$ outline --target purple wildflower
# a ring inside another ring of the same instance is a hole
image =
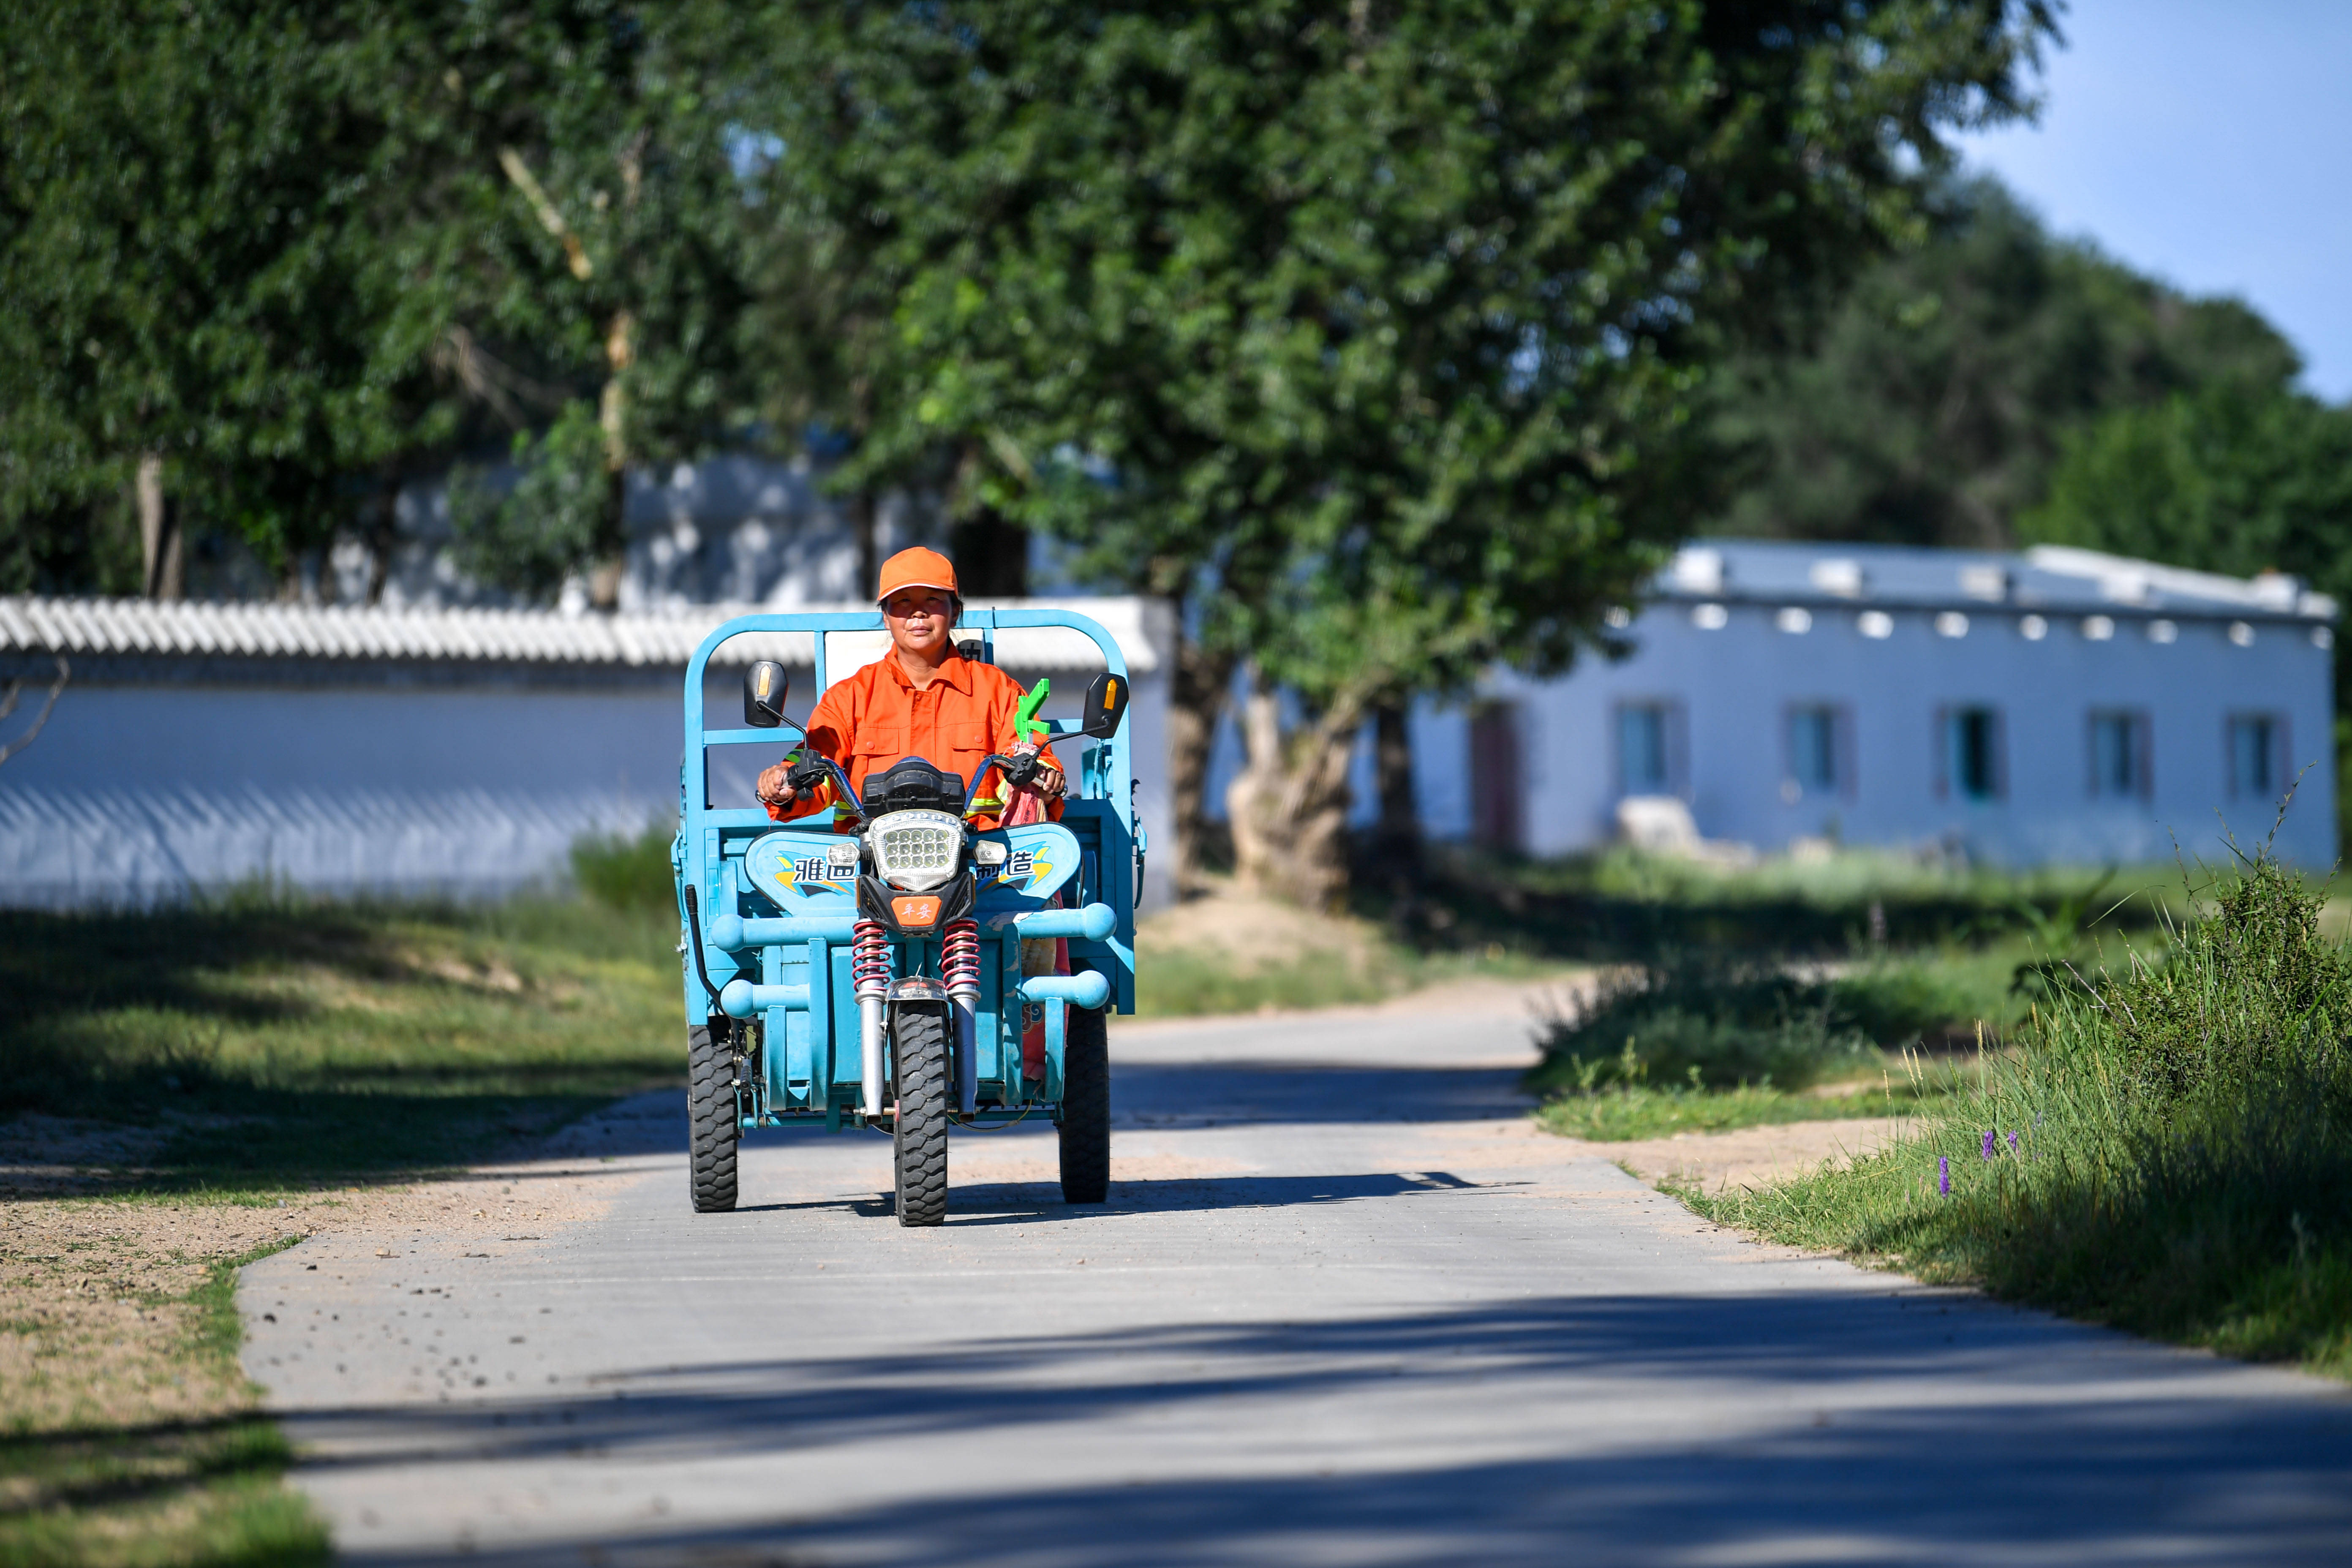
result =
[[[1996,1158],[1996,1131],[1988,1130],[1982,1135],[1981,1156],[1984,1161],[1990,1162]]]
[[[1948,1157],[1939,1156],[1937,1189],[1940,1195],[1949,1195],[1951,1190],[1949,1163]]]
[[[2011,1131],[2006,1135],[2011,1152],[2013,1155],[2018,1152],[2020,1142],[2020,1133],[2016,1131]]]

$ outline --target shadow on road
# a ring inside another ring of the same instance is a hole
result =
[[[1140,1126],[1198,1126],[1239,1123],[1445,1122],[1510,1118],[1524,1114],[1532,1102],[1517,1087],[1518,1074],[1510,1068],[1217,1062],[1118,1064],[1113,1070],[1114,1123]]]
[[[2100,1355],[2048,1356],[2050,1321],[1969,1301],[1823,1291],[1712,1297],[1584,1297],[1321,1323],[1189,1324],[1095,1334],[982,1339],[905,1355],[720,1361],[606,1378],[598,1398],[388,1408],[289,1416],[297,1442],[331,1438],[349,1421],[374,1451],[342,1468],[461,1454],[468,1465],[552,1460],[581,1454],[690,1466],[761,1459],[790,1474],[794,1455],[859,1444],[877,1458],[929,1438],[1003,1467],[1001,1495],[950,1506],[880,1508],[788,1523],[787,1504],[758,1526],[598,1537],[599,1563],[881,1561],[911,1563],[1481,1563],[1608,1561],[2114,1562],[2161,1539],[2168,1562],[2327,1562],[2352,1525],[2352,1414],[2340,1400],[2224,1392],[2210,1362],[2139,1366],[2128,1394]],[[1348,1430],[1234,1439],[1264,1462],[1252,1479],[1138,1474],[1110,1485],[1059,1486],[1021,1458],[1043,1432],[1122,1431],[1133,1421],[1210,1419],[1236,1433],[1348,1395],[1396,1398],[1427,1431],[1417,1463],[1365,1472]],[[1763,1384],[1786,1394],[1706,1440],[1638,1441],[1646,1414]],[[1483,1404],[1565,1396],[1540,1458],[1485,1442]],[[1870,1387],[1945,1380],[1941,1403],[1862,1401]],[[1608,1444],[1576,1440],[1580,1418],[1612,1425]],[[529,1559],[571,1561],[581,1543],[546,1543]],[[484,1545],[477,1562],[518,1563]]]
[[[1530,1103],[1512,1069],[1486,1068],[1412,1068],[1240,1063],[1128,1063],[1113,1068],[1114,1127],[1141,1129],[1283,1123],[1443,1122],[1507,1119],[1524,1114]],[[637,1096],[562,1133],[550,1144],[551,1152],[588,1157],[683,1154],[687,1145],[683,1092],[663,1090]],[[811,1126],[757,1131],[746,1136],[751,1147],[773,1140],[835,1137]],[[1032,1115],[1035,1131],[1051,1131],[1044,1115]],[[875,1133],[851,1131],[837,1136],[871,1138]]]

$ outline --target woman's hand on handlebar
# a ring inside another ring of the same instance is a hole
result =
[[[829,760],[797,751],[783,761],[762,772],[757,782],[754,794],[765,804],[778,805],[808,800],[817,786],[835,777],[836,771]]]

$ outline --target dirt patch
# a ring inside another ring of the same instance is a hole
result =
[[[1385,951],[1380,929],[1366,921],[1316,913],[1276,900],[1227,891],[1175,904],[1138,922],[1137,946],[1148,953],[1178,952],[1216,956],[1248,968],[1276,967],[1322,956],[1361,968]]]
[[[613,1173],[600,1161],[560,1160],[492,1168],[458,1180],[249,1197],[80,1195],[0,1196],[0,1407],[7,1432],[21,1435],[219,1416],[247,1408],[249,1394],[229,1357],[202,1353],[210,1332],[199,1292],[221,1265],[291,1238],[329,1237],[396,1252],[408,1236],[492,1242],[538,1236],[604,1212]],[[53,1119],[21,1118],[5,1130],[8,1163],[48,1189],[104,1183],[92,1155],[117,1170],[136,1161],[149,1141],[137,1134]]]
[[[1583,1142],[1578,1147],[1619,1162],[1645,1183],[1692,1186],[1709,1194],[1735,1188],[1755,1188],[1829,1164],[1842,1168],[1855,1158],[1875,1152],[1912,1127],[1909,1118],[1884,1118],[1789,1122],[1711,1133],[1686,1133],[1663,1139],[1622,1142]]]

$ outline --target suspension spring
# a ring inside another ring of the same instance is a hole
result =
[[[880,921],[860,918],[854,926],[852,951],[853,994],[859,998],[878,997],[887,994],[892,978],[893,954],[890,942]]]
[[[941,976],[944,988],[950,996],[976,998],[981,991],[982,962],[978,921],[966,918],[949,922],[943,932],[941,952]]]

